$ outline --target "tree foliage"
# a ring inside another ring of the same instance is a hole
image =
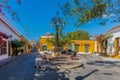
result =
[[[68,32],[66,35],[62,34],[62,35],[59,39],[59,47],[62,47],[67,44],[71,44],[72,42],[72,40],[88,40],[89,38],[89,34],[87,32],[80,30],[73,32]],[[55,38],[51,38],[47,40],[49,41],[47,42],[53,43],[51,44],[55,45]]]
[[[63,47],[64,45],[69,44],[72,42],[70,38],[68,38],[64,35],[63,34],[61,38],[60,36],[59,43],[59,47]],[[53,43],[51,44],[55,45],[55,38],[51,38],[47,40],[49,41],[47,42]]]
[[[78,27],[84,24],[89,22],[89,21],[98,19],[102,19],[103,20],[99,23],[102,25],[104,25],[106,21],[110,20],[111,22],[115,22],[120,21],[120,0],[67,0],[65,4],[61,6],[60,6],[64,15],[67,17],[72,18],[70,19],[74,20],[74,25]]]
[[[14,48],[19,48],[24,46],[25,44],[25,42],[21,41],[14,39],[16,40],[13,40],[11,41],[13,49]]]
[[[87,32],[80,30],[73,32],[68,32],[66,36],[66,37],[71,39],[74,40],[88,40],[89,38],[89,34]]]

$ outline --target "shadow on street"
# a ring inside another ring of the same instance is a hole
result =
[[[37,70],[34,76],[36,77],[32,80],[69,80],[69,78],[65,78],[65,74],[67,74],[65,72],[51,71],[47,71]]]
[[[97,70],[99,69],[96,69],[87,74],[83,76],[79,76],[74,79],[78,80],[83,80],[92,74],[99,71]]]
[[[120,67],[120,61],[91,61],[86,63],[89,65],[93,65],[102,66],[113,66]]]

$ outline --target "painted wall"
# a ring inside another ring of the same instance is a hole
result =
[[[108,39],[107,42],[108,46],[107,44],[107,54],[116,54],[116,49],[117,51],[116,46],[119,45],[120,47],[120,29],[117,30],[113,32],[108,34],[114,35],[113,36],[113,37]],[[119,38],[119,43],[116,42],[116,38]],[[120,54],[120,50],[118,53]]]
[[[19,49],[23,49],[25,51],[22,53],[29,53],[30,51],[29,46],[29,42],[24,38],[26,37],[20,36],[20,41],[26,42],[25,43],[25,45]]]
[[[78,52],[81,53],[88,51],[86,52],[91,53],[97,52],[96,51],[96,41],[94,40],[73,40],[74,48],[75,50],[75,44],[79,45],[78,46]]]
[[[4,19],[4,18],[0,17],[0,32],[2,32],[9,36],[12,35],[12,39],[20,39],[19,35],[20,36],[19,33],[18,33],[14,30],[14,28],[12,28],[11,24],[10,25],[9,22]],[[11,27],[11,29],[9,27]],[[11,29],[13,29],[12,31]],[[13,32],[14,31],[14,32]]]
[[[87,52],[85,51],[86,47],[84,46],[88,45],[87,48],[88,49],[87,53],[93,53],[97,51],[97,47],[96,49],[97,45],[97,41],[93,40],[74,40],[73,39],[72,44],[66,45],[63,47],[65,51],[66,48],[71,48],[71,49],[80,53]],[[40,51],[43,51],[43,46],[46,46],[48,48],[45,50],[51,50],[55,47],[52,45],[53,44],[48,41],[48,37],[41,37],[40,40]],[[77,43],[77,47],[76,45]],[[76,48],[77,48],[77,49],[76,50]]]
[[[6,53],[7,57],[11,55],[12,53],[12,48],[10,42],[11,40],[16,39],[20,40],[20,35],[15,29],[9,22],[5,17],[0,14],[0,32],[1,32],[7,35],[8,36],[12,36],[11,39],[9,37],[6,41],[5,39],[6,43]]]
[[[43,46],[46,46],[47,50],[46,48],[46,51],[51,50],[54,48],[53,44],[48,41],[49,38],[40,38],[40,51],[43,51]]]

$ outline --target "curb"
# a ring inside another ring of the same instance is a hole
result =
[[[17,55],[16,57],[7,58],[0,61],[0,67],[4,66],[16,60],[17,59]]]
[[[10,58],[7,58],[0,61],[0,67],[4,66],[14,61],[20,57],[24,56],[25,55],[29,55],[27,54],[20,54],[22,55],[12,56],[14,57],[10,56]],[[31,54],[30,52],[29,54]]]

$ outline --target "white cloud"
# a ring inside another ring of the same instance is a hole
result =
[[[107,18],[114,17],[116,15],[114,14],[103,14],[102,16],[103,18]]]

